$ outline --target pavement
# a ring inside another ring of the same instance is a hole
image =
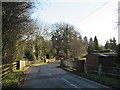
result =
[[[38,66],[34,66],[29,69],[29,73],[26,76],[26,81],[25,79],[24,84],[22,88],[77,88],[75,89],[85,88],[106,89],[104,90],[108,89],[106,88],[111,89],[110,87],[106,86],[90,80],[84,78],[79,76],[77,76],[60,68],[56,67],[61,63],[57,62],[53,62],[55,63],[51,63],[43,65]]]

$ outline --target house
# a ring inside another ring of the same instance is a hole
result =
[[[115,53],[93,53],[86,55],[86,64],[95,65],[96,65],[96,66],[101,64],[101,65],[106,67],[110,66],[114,66],[117,56],[117,54]]]

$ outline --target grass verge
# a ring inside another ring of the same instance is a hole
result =
[[[120,88],[119,85],[120,87],[120,79],[117,79],[103,75],[101,75],[90,73],[84,74],[86,73],[79,73],[79,75],[84,77],[98,82],[109,86],[115,88]]]
[[[24,71],[25,70],[16,70],[4,79],[2,81],[2,88],[17,88],[18,86],[19,80],[20,82],[20,77],[23,75]]]
[[[16,70],[5,78],[5,79],[2,80],[2,88],[18,88],[19,86],[20,83],[21,85],[20,80],[20,79],[24,79],[24,74],[25,76],[24,72],[28,69],[26,68],[25,68],[21,70]],[[41,65],[44,65],[48,63],[40,63],[38,64],[32,64],[26,66],[28,67]]]
[[[30,64],[26,66],[33,66],[44,65],[48,63],[39,63],[37,64]]]
[[[67,67],[62,66],[58,66],[61,68],[72,73],[85,78],[89,79],[102,84],[109,86],[113,88],[118,89],[119,88],[120,90],[120,79],[117,79],[103,75],[93,74],[94,73],[89,73],[85,74],[87,73],[77,71]]]

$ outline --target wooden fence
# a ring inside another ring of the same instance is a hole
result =
[[[94,65],[86,64],[84,60],[77,60],[73,61],[65,60],[61,60],[61,65],[68,67],[70,67],[74,69],[78,70],[82,72],[89,73],[95,73],[100,75],[101,74],[109,76],[112,76],[120,78],[120,68],[116,67],[104,67],[101,65],[97,65],[99,66]]]
[[[85,73],[91,72],[92,73],[96,73],[100,75],[101,74],[105,75],[112,76],[120,78],[120,68],[116,67],[104,67],[101,65],[97,65],[99,66],[94,65],[84,64],[84,69]]]
[[[20,70],[24,68],[26,65],[34,63],[35,62],[29,61],[25,61],[19,60],[21,61],[16,61],[10,64],[5,64],[0,67],[0,72],[1,70],[0,77],[2,77],[2,79],[3,79],[15,70],[17,69],[21,69]]]
[[[17,69],[17,62],[12,62],[14,63],[2,65],[2,67],[0,67],[0,69],[2,72],[1,77],[4,78],[15,70]]]

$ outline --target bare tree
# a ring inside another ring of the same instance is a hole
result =
[[[52,30],[52,38],[53,46],[57,51],[58,58],[59,57],[64,57],[64,59],[68,59],[73,58],[80,56],[84,56],[82,55],[86,53],[83,52],[85,51],[84,46],[82,42],[82,39],[80,33],[77,32],[74,26],[63,22],[59,22],[61,23],[57,23],[53,25]]]
[[[31,36],[35,39],[34,40],[35,54],[37,59],[41,59],[39,58],[42,57],[44,53],[43,51],[45,51],[43,49],[44,45],[43,45],[45,42],[46,37],[50,36],[49,35],[49,31],[48,33],[49,27],[49,25],[42,22],[38,22],[37,24],[37,21],[35,25],[37,25],[34,27],[37,27],[35,30],[33,35]]]

